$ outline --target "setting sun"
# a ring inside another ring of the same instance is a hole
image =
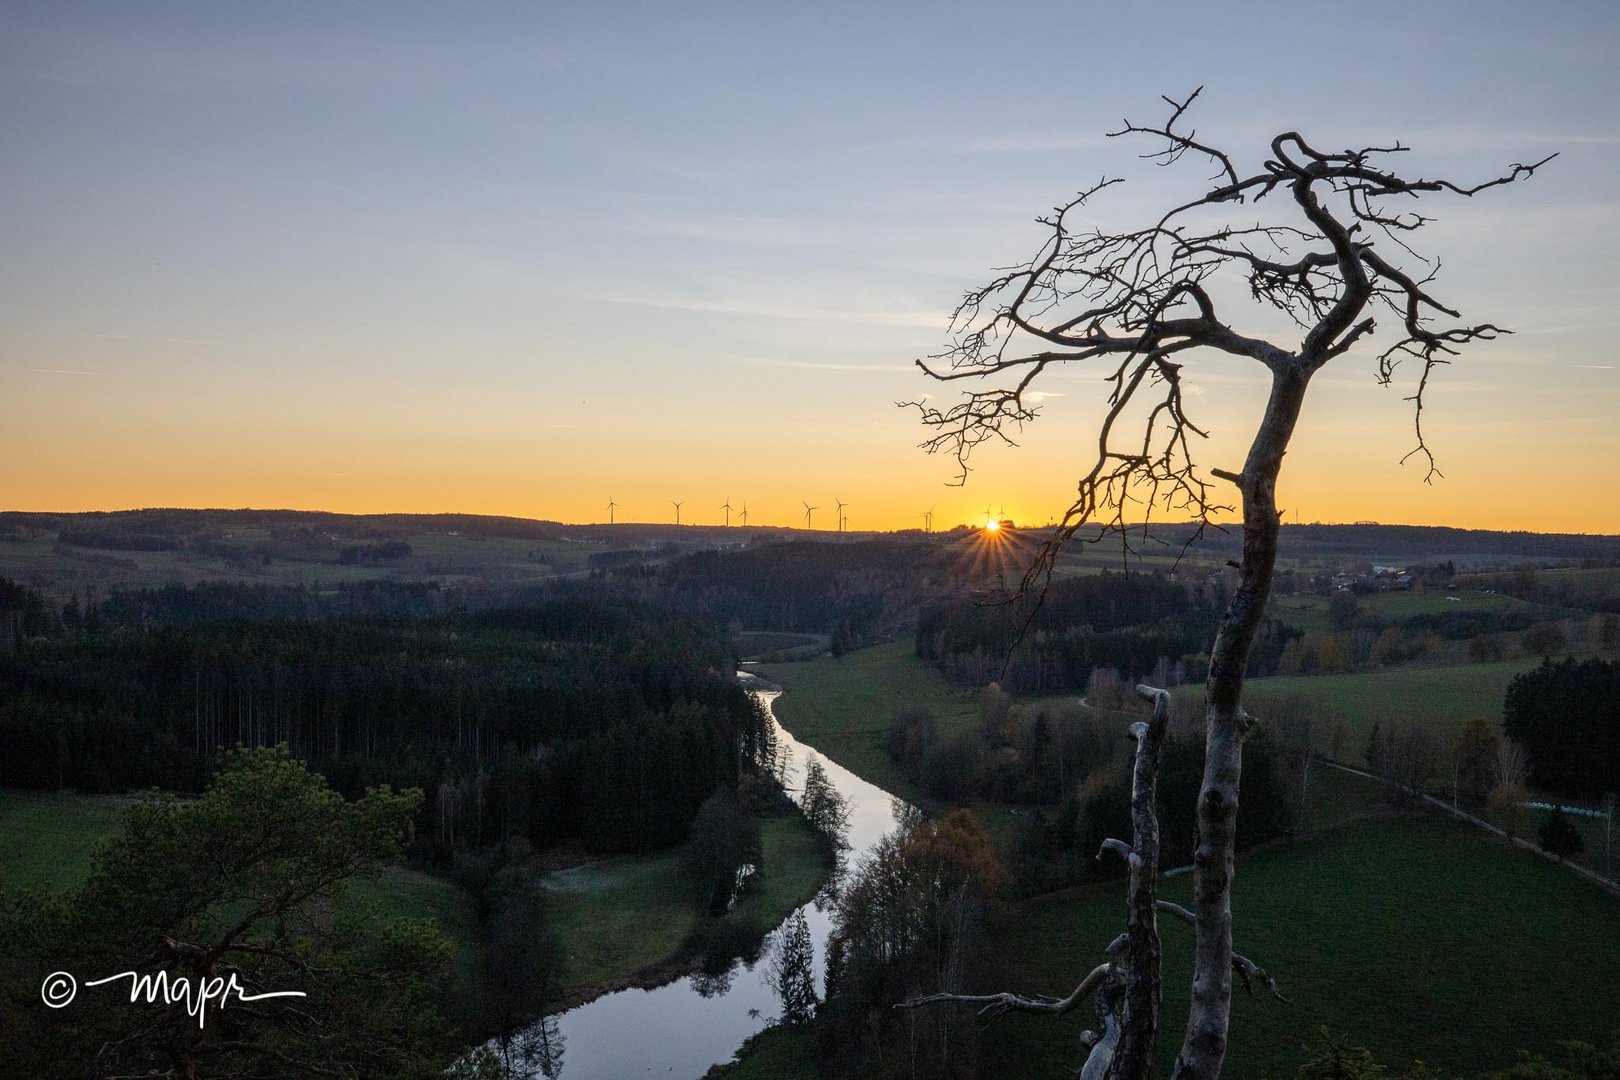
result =
[[[985,526],[986,530],[993,532],[999,531],[1001,527],[1000,522],[993,518],[987,520]]]

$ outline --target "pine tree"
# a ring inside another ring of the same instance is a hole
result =
[[[813,946],[807,922],[801,908],[786,920],[779,932],[776,950],[770,964],[768,979],[781,1004],[781,1023],[791,1026],[803,1025],[812,1018],[819,1003],[814,985]]]

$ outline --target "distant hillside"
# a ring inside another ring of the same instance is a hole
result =
[[[715,613],[740,620],[829,631],[849,618],[873,630],[916,601],[912,584],[897,591],[914,594],[882,611],[850,611],[849,596],[821,611],[781,608],[783,579],[832,571],[847,586],[850,574],[894,575],[898,562],[922,570],[944,548],[970,554],[976,549],[975,530],[845,534],[784,528],[654,523],[586,524],[469,514],[346,514],[306,510],[156,508],[109,512],[59,513],[0,511],[0,574],[52,596],[217,581],[324,588],[342,581],[438,582],[451,589],[474,585],[506,591],[555,579],[634,567],[703,551],[756,551],[793,540],[848,550],[809,559],[791,543],[781,552],[724,564],[723,573],[745,572],[732,582],[702,580],[709,563],[692,564],[675,576],[681,591],[700,595]],[[1285,563],[1451,564],[1462,570],[1549,566],[1620,565],[1620,536],[1545,534],[1397,525],[1284,525],[1280,552]],[[1188,525],[1157,526],[1143,566],[1164,569],[1192,533]],[[1194,561],[1217,565],[1240,555],[1240,534],[1210,532],[1187,552]],[[1076,546],[1064,560],[1117,564],[1117,545]],[[1043,529],[1015,529],[1011,551],[1027,553],[1049,534]],[[892,578],[877,590],[860,581],[855,592],[898,594]],[[832,582],[810,581],[812,593]]]
[[[1400,562],[1449,560],[1472,566],[1508,563],[1620,561],[1620,536],[1473,530],[1447,527],[1373,524],[1324,525],[1283,525],[1279,550],[1286,559],[1352,559]],[[1241,551],[1241,533],[1235,528],[1225,534],[1209,532],[1192,548],[1196,554],[1236,557]],[[1161,534],[1177,548],[1192,535],[1191,527],[1165,527]]]

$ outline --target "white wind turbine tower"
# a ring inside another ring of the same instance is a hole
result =
[[[801,500],[805,508],[805,526],[806,530],[812,529],[811,520],[811,515],[814,509],[820,508],[811,506],[806,500]]]
[[[681,524],[680,519],[680,509],[684,502],[671,501],[675,509],[675,523],[678,527]]]
[[[748,510],[745,502],[740,512],[741,521],[744,528],[747,528],[748,516]]]
[[[925,523],[925,532],[932,532],[932,521],[935,508],[931,507],[929,511],[925,512],[922,516]]]
[[[732,509],[729,503],[729,496],[727,501],[718,508],[722,509],[725,513],[725,526],[729,528],[729,516]]]
[[[843,511],[848,504],[835,498],[837,519],[837,532],[843,534],[847,519]]]
[[[615,523],[615,512],[616,504],[610,494],[610,500],[607,506],[610,516],[610,525]]]

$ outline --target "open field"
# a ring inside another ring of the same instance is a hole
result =
[[[1293,1004],[1239,995],[1234,1001],[1229,1076],[1292,1077],[1319,1023],[1367,1046],[1397,1073],[1418,1056],[1448,1075],[1471,1075],[1512,1064],[1519,1048],[1547,1052],[1558,1038],[1605,1042],[1620,1024],[1620,903],[1592,885],[1464,826],[1432,815],[1363,820],[1241,858],[1234,891],[1237,946],[1278,977]],[[991,945],[997,968],[987,988],[1065,994],[1096,961],[1101,947],[1124,927],[1122,886],[1053,894],[1020,904]],[[985,1041],[993,1050],[987,1075],[1062,1076],[1075,1065],[1075,1033],[1086,1021],[1013,1016],[997,1024]],[[1165,923],[1166,986],[1160,1066],[1172,1058],[1185,1020],[1191,937],[1179,924]],[[1167,882],[1166,896],[1184,901],[1188,878]]]
[[[701,921],[677,850],[648,855],[615,857],[549,873],[541,880],[549,895],[549,913],[563,957],[554,993],[563,1005],[579,1003],[605,990],[631,984],[640,973],[663,971],[680,962]],[[802,818],[796,815],[761,819],[764,867],[725,919],[769,929],[815,893],[829,870],[814,835]]]
[[[342,548],[376,542],[377,537],[327,534],[288,539],[263,526],[242,526],[198,549],[146,551],[105,550],[58,543],[54,530],[0,540],[0,574],[55,597],[118,588],[151,588],[169,584],[226,581],[282,586],[331,586],[339,582],[436,580],[446,584],[468,581],[520,584],[586,571],[590,554],[614,550],[612,545],[452,533],[409,533],[390,538],[407,541],[413,550],[407,557],[370,565],[340,564]]]
[[[98,843],[120,830],[123,811],[133,800],[115,796],[83,795],[71,792],[37,792],[0,789],[0,887],[38,887],[53,890],[72,888],[81,883],[89,873],[92,855]]]
[[[1567,614],[1564,610],[1530,603],[1499,594],[1487,594],[1471,588],[1460,588],[1449,592],[1440,590],[1374,593],[1356,597],[1361,608],[1395,624],[1418,615],[1463,614],[1485,616],[1506,612],[1524,613],[1535,619],[1557,619]],[[1337,628],[1330,618],[1329,598],[1324,596],[1297,594],[1272,597],[1269,610],[1271,615],[1303,630],[1332,630]]]
[[[1505,688],[1514,676],[1539,665],[1540,658],[1522,657],[1515,659],[1447,667],[1388,669],[1369,673],[1278,677],[1249,680],[1245,687],[1245,703],[1263,718],[1265,703],[1283,697],[1300,698],[1317,705],[1343,722],[1341,757],[1352,763],[1360,763],[1373,722],[1416,722],[1432,728],[1448,744],[1468,719],[1479,715],[1499,725]],[[1320,750],[1332,750],[1333,719],[1329,719],[1315,731]],[[1179,687],[1177,694],[1202,694],[1202,686]]]
[[[979,711],[973,694],[949,685],[937,670],[917,658],[909,638],[851,652],[841,657],[826,657],[803,663],[761,666],[757,672],[785,690],[774,706],[777,717],[794,736],[860,776],[894,794],[915,801],[923,797],[888,756],[885,737],[898,708],[923,705],[935,714],[942,736],[976,724]]]

